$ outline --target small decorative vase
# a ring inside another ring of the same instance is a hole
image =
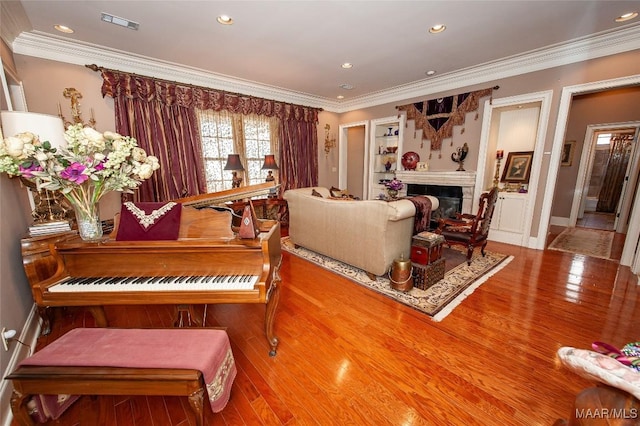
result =
[[[87,205],[82,205],[69,199],[74,209],[79,234],[83,241],[96,241],[101,239],[103,235],[102,225],[100,220],[99,207],[99,202],[91,203]]]
[[[398,194],[398,191],[393,189],[387,189],[387,192],[390,199],[396,199]]]
[[[388,172],[391,168],[392,165],[390,161],[387,161],[384,166],[385,167],[385,171],[387,171]]]

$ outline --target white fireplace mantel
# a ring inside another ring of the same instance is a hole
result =
[[[452,186],[458,186],[462,188],[463,198],[462,209],[463,213],[472,213],[472,207],[474,196],[474,192],[476,181],[476,171],[396,171],[396,178],[407,184],[431,185]]]

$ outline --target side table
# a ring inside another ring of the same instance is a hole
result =
[[[289,219],[288,205],[287,201],[281,198],[256,198],[250,200],[253,205],[258,219],[267,219],[276,220],[280,222],[281,227],[288,227]],[[241,216],[247,202],[243,200],[226,203],[228,207]]]
[[[445,261],[442,257],[442,247],[445,241],[443,236],[438,234],[427,232],[422,232],[412,238],[411,255],[413,270],[414,286],[423,290],[427,289],[440,280],[444,278],[445,268]]]

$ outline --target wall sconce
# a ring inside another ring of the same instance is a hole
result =
[[[268,174],[265,180],[266,182],[275,181],[275,177],[273,175],[272,171],[274,170],[278,170],[278,167],[275,160],[275,156],[272,154],[268,154],[270,155],[265,155],[264,162],[262,168],[262,170],[268,170]]]
[[[326,123],[325,128],[325,138],[324,147],[325,153],[327,156],[330,152],[330,150],[336,146],[336,141],[335,136],[331,136],[330,133],[330,125]]]
[[[0,116],[4,137],[12,136],[25,132],[30,132],[39,137],[40,141],[49,141],[52,147],[60,148],[66,146],[64,135],[65,129],[62,120],[56,116],[20,111],[1,111]],[[73,216],[72,209],[67,203],[60,191],[37,190],[36,184],[26,179],[20,180],[30,191],[30,199],[33,221],[37,224],[67,220]]]
[[[71,105],[71,110],[73,118],[73,122],[68,121],[64,118],[60,104],[58,102],[58,116],[63,120],[65,129],[66,128],[71,125],[77,124],[81,124],[85,127],[95,128],[96,120],[95,122],[93,108],[91,108],[91,116],[88,124],[85,124],[82,118],[82,114],[80,110],[80,104],[78,100],[82,98],[82,94],[74,88],[66,88],[63,92],[63,97],[70,99]]]
[[[238,176],[237,172],[245,170],[240,160],[239,154],[229,154],[226,165],[225,164],[224,170],[232,170],[232,188],[238,188],[242,185],[243,178]]]

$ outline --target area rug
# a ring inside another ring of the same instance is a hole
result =
[[[553,240],[548,249],[606,259],[610,259],[614,235],[614,231],[607,231],[595,229],[569,227],[564,230]]]
[[[470,266],[465,261],[445,272],[445,277],[426,290],[422,290],[415,287],[407,293],[392,289],[388,276],[377,277],[375,281],[371,280],[364,271],[336,260],[301,247],[296,248],[288,237],[283,237],[282,242],[282,248],[288,252],[349,279],[354,282],[384,295],[426,314],[436,321],[441,321],[458,305],[490,277],[507,265],[514,257],[487,251],[483,258],[479,250],[475,252]],[[456,257],[462,257],[458,254],[452,253]],[[446,247],[444,250],[453,250]]]

